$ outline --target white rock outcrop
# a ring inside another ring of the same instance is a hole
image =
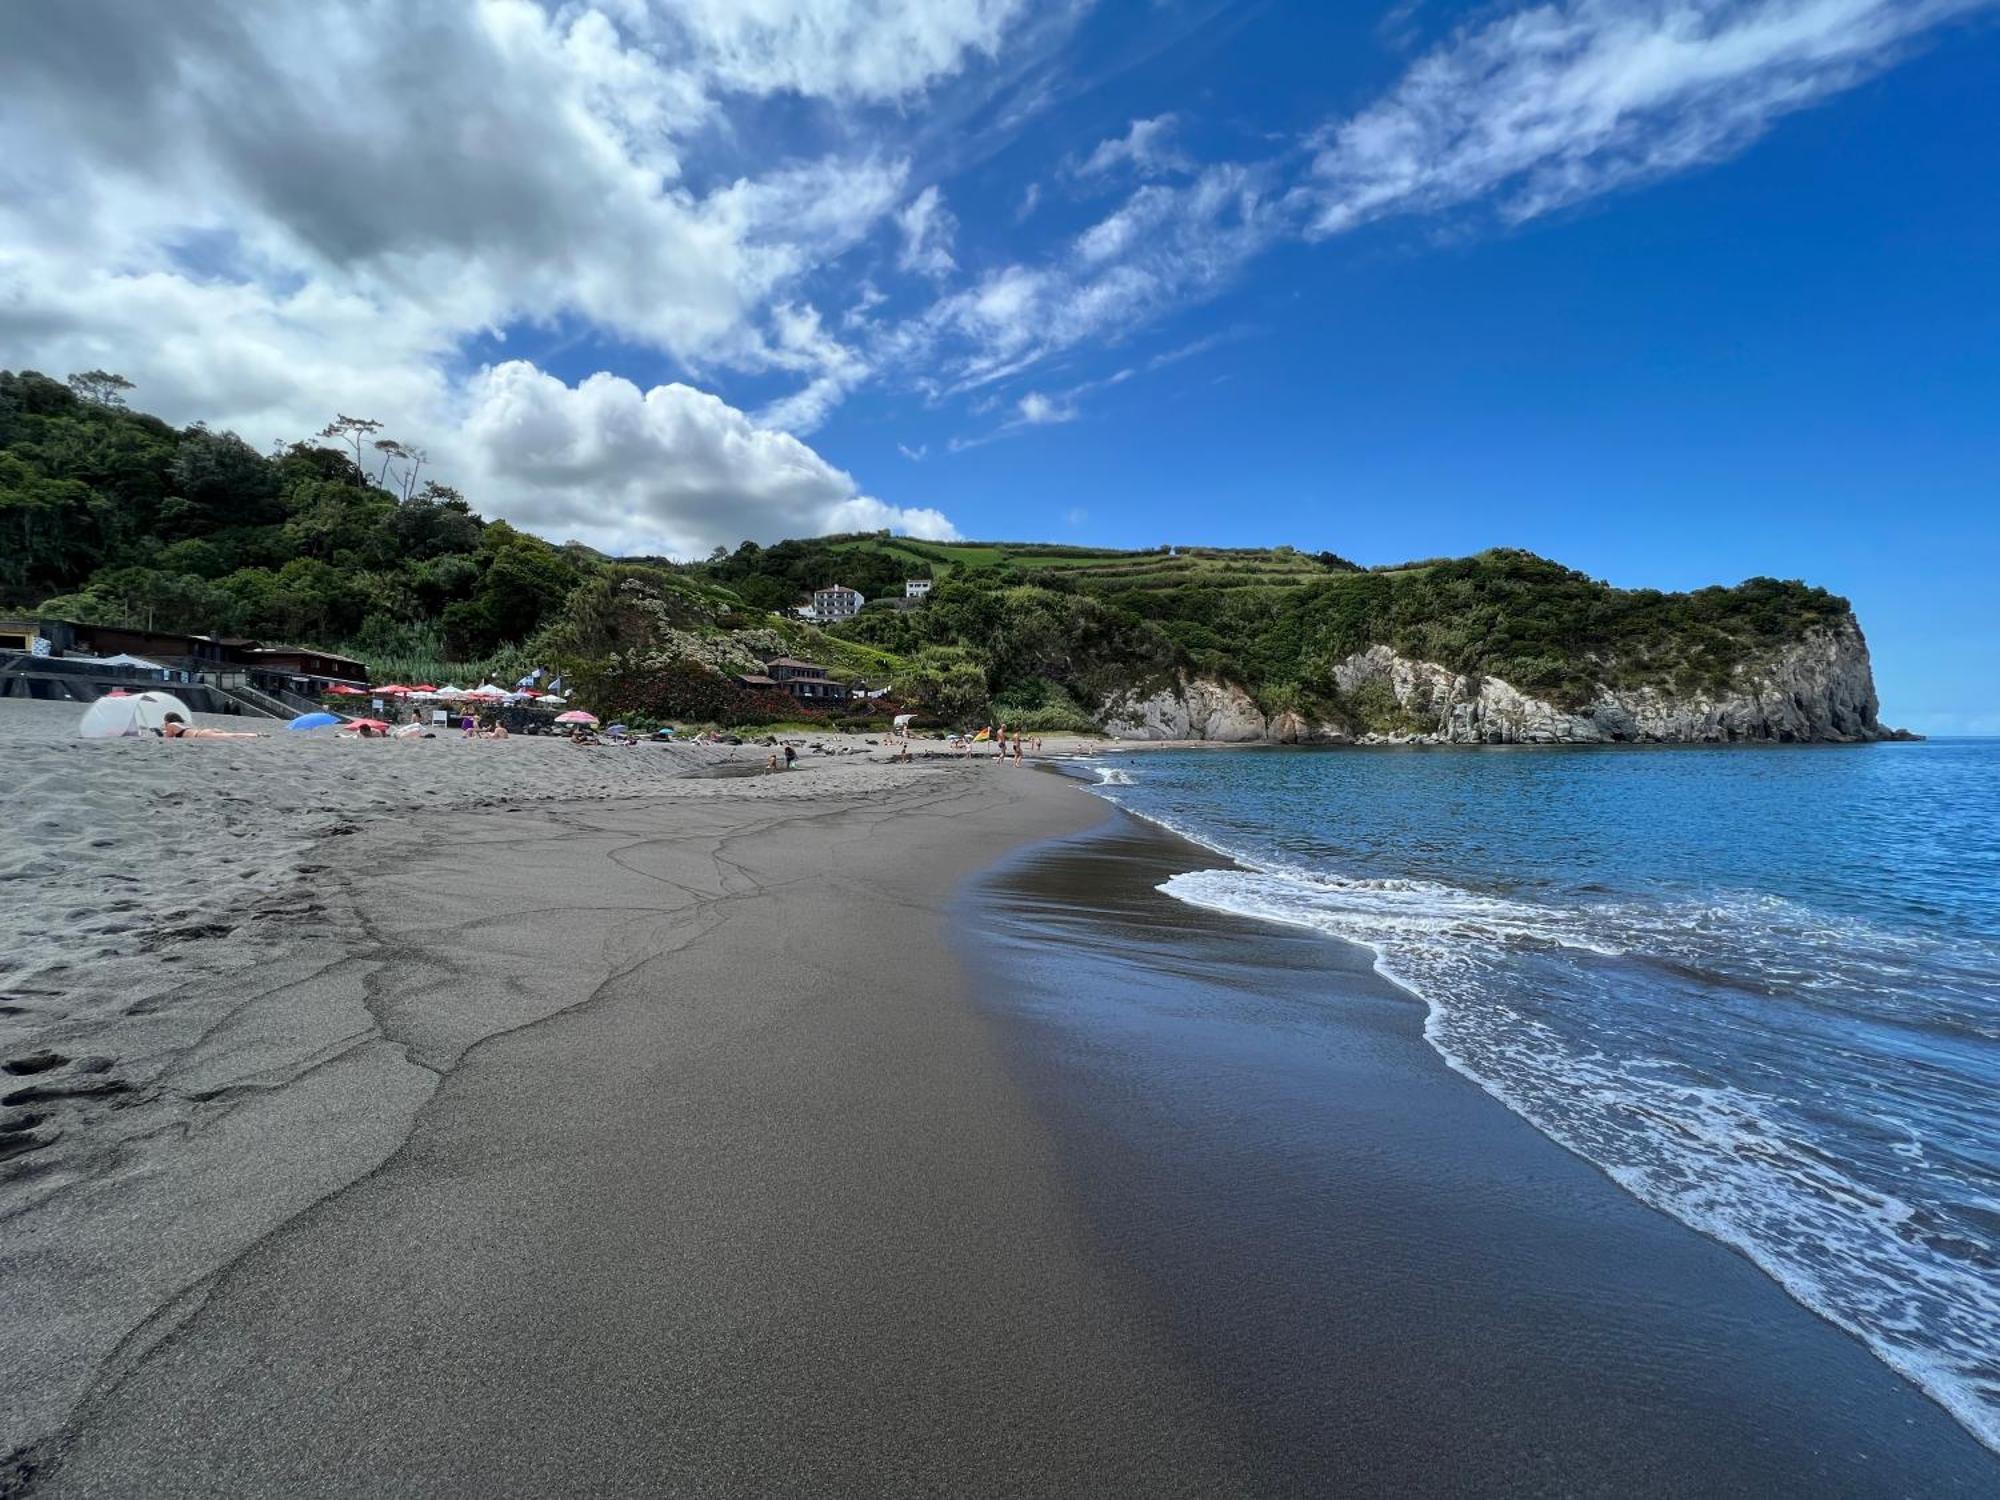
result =
[[[1526,693],[1498,677],[1461,675],[1435,662],[1410,659],[1381,644],[1348,657],[1334,667],[1327,687],[1348,700],[1372,692],[1378,703],[1392,697],[1401,723],[1393,730],[1362,734],[1362,743],[1500,744],[1851,742],[1896,737],[1881,725],[1866,642],[1852,616],[1740,665],[1726,689],[1680,694],[1655,687],[1600,690],[1582,707],[1564,708]],[[1106,733],[1125,739],[1341,743],[1352,738],[1344,727],[1285,712],[1266,717],[1243,687],[1211,678],[1193,678],[1149,694],[1113,695],[1100,708]]]
[[[1210,678],[1192,678],[1145,696],[1132,692],[1107,698],[1098,714],[1106,732],[1116,738],[1135,740],[1208,740],[1226,742],[1254,742],[1266,739],[1269,726],[1265,716],[1242,686]]]
[[[1810,631],[1794,642],[1741,665],[1725,689],[1678,694],[1655,687],[1601,690],[1581,708],[1566,709],[1522,692],[1501,678],[1458,675],[1437,663],[1410,660],[1380,645],[1350,657],[1333,669],[1334,686],[1347,697],[1377,682],[1388,688],[1408,724],[1405,732],[1363,738],[1466,744],[1829,742],[1877,740],[1894,734],[1881,725],[1867,646],[1851,615],[1834,626]]]

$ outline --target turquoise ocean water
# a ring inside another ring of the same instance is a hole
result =
[[[1638,1197],[1747,1254],[1804,1304],[1859,1336],[1990,1446],[2000,1450],[2000,740],[1848,748],[1167,752],[1106,758],[1089,767],[1106,797],[1227,857],[1162,887],[1194,905],[1310,928],[1373,949],[1379,971],[1427,1004],[1426,1037],[1445,1061]]]

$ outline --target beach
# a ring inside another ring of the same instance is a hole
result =
[[[1175,902],[1157,887],[1216,858],[1112,809],[1073,779],[951,754],[892,764],[888,747],[838,742],[771,776],[759,746],[578,748],[554,740],[77,742],[69,715],[7,710],[0,731],[14,774],[0,919],[7,1136],[22,1145],[0,1163],[0,1406],[6,1495],[1426,1493],[1975,1494],[1991,1490],[1994,1458],[1856,1341],[1799,1307],[1745,1260],[1631,1197],[1442,1064],[1423,1044],[1421,1006],[1373,973],[1364,949]]]
[[[347,1492],[736,1493],[862,1487],[911,1493],[985,1480],[1055,1491],[1111,1474],[1138,1490],[1231,1488],[1234,1458],[1209,1401],[1085,1234],[1053,1166],[1053,1147],[1000,1063],[993,1027],[968,1004],[941,913],[960,879],[1011,846],[1091,822],[1103,809],[1061,780],[991,766],[830,760],[776,776],[689,775],[744,756],[535,743],[78,742],[23,724],[13,741],[27,826],[43,840],[9,871],[8,1055],[67,1058],[35,1075],[38,1148],[6,1162],[1,1236],[11,1489],[53,1494]],[[100,869],[57,871],[59,837],[87,849],[93,836],[114,842]],[[145,903],[138,933],[106,927],[121,902]],[[147,881],[161,861],[178,874],[171,905]]]

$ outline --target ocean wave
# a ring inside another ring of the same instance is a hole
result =
[[[1992,1188],[1986,1160],[1947,1160],[1905,1122],[1965,1109],[1980,1085],[1949,1049],[1989,1030],[1991,992],[1940,990],[1939,972],[1982,973],[1984,952],[1943,953],[1935,942],[1763,895],[1710,895],[1698,901],[1643,901],[1596,892],[1566,901],[1478,891],[1422,878],[1361,878],[1267,857],[1107,790],[1107,799],[1238,864],[1172,876],[1161,890],[1194,906],[1306,928],[1371,949],[1377,970],[1427,1006],[1424,1036],[1447,1064],[1640,1199],[1744,1253],[1804,1305],[1854,1334],[1990,1446],[2000,1451],[2000,1280],[1973,1204]],[[1885,1080],[1879,1057],[1851,1040],[1860,1026],[1923,1031],[1922,1052]]]

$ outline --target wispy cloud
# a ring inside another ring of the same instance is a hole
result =
[[[1717,162],[1745,149],[1782,116],[1815,105],[1895,64],[1951,22],[1995,0],[1575,0],[1520,9],[1457,31],[1417,60],[1382,98],[1263,161],[1193,164],[1174,144],[1174,115],[1138,120],[1069,169],[1078,178],[1141,177],[1118,206],[1041,260],[1003,265],[939,299],[904,337],[945,391],[1016,379],[1084,345],[1116,345],[1150,322],[1217,294],[1274,243],[1329,239],[1396,216],[1515,224],[1647,180]]]
[[[1174,114],[1163,115],[1131,121],[1124,135],[1103,140],[1073,169],[1078,177],[1093,177],[1107,175],[1121,168],[1128,168],[1144,177],[1192,170],[1192,161],[1170,143],[1178,122]]]
[[[1856,85],[1898,61],[1919,37],[1986,0],[1579,0],[1523,10],[1458,34],[1415,64],[1388,97],[1319,133],[1307,191],[1314,203],[1309,234],[1331,236],[1392,214],[1437,213],[1484,201],[1505,221],[1518,222],[1629,185],[1716,161],[1742,151],[1780,118]]]
[[[897,264],[901,270],[935,278],[943,278],[958,267],[951,250],[957,230],[957,221],[945,204],[939,188],[931,184],[895,216],[903,240]]]

